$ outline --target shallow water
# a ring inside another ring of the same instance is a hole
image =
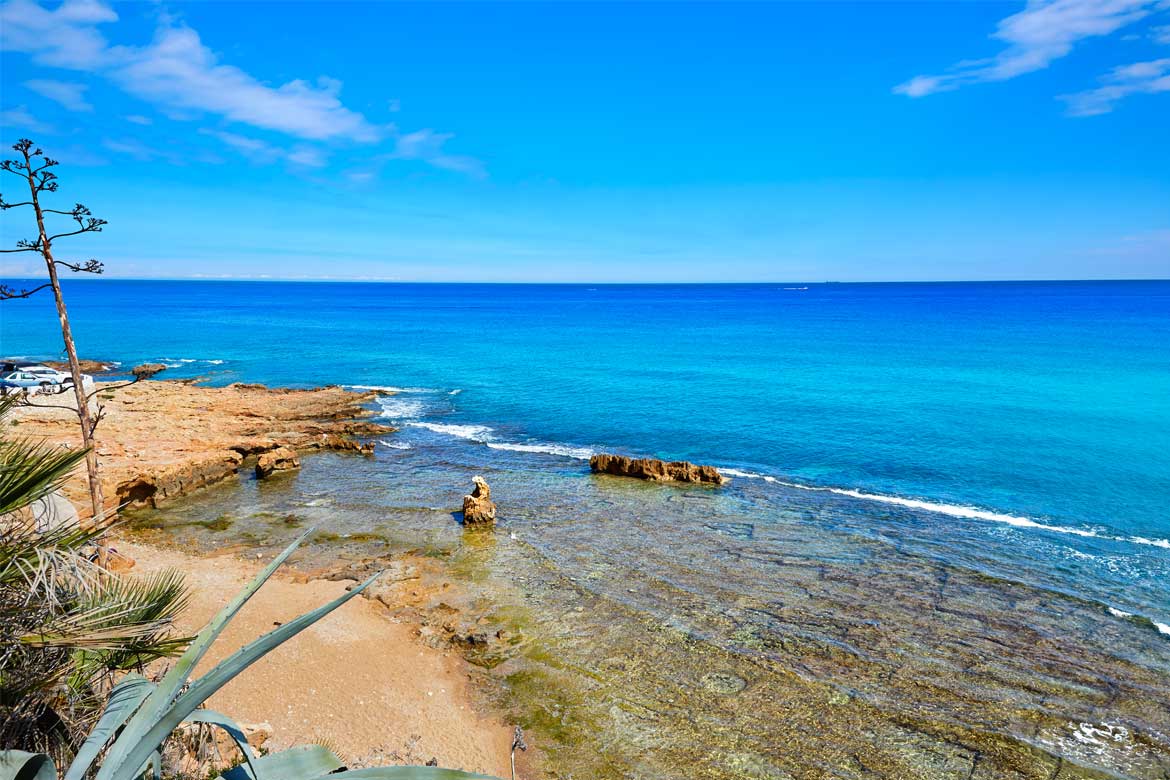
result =
[[[397,386],[378,397],[377,410],[401,430],[379,441],[375,461],[319,454],[292,479],[213,489],[154,518],[180,539],[239,541],[268,548],[310,522],[338,537],[319,549],[324,556],[354,545],[383,552],[419,546],[447,559],[482,607],[522,629],[521,653],[492,669],[516,718],[534,727],[564,778],[1082,777],[1094,766],[1124,777],[1165,778],[1170,747],[1170,514],[1170,282],[960,284],[611,286],[198,283],[110,281],[69,285],[76,337],[87,355],[125,363],[162,360],[172,376],[291,385]],[[723,489],[668,487],[590,476],[583,458],[597,450],[689,458],[736,475]],[[0,352],[44,356],[58,349],[51,307],[16,301],[0,323]],[[452,517],[475,472],[486,475],[502,506],[501,531],[471,543]]]
[[[169,509],[136,514],[137,524],[166,528],[158,537],[204,545],[244,543],[270,550],[311,523],[328,535],[307,554],[313,560],[359,551],[387,555],[409,547],[437,551],[492,627],[503,626],[524,638],[513,655],[491,669],[500,704],[532,733],[559,777],[624,778],[1014,778],[1093,777],[1092,767],[1124,777],[1161,778],[1170,766],[1170,642],[1148,621],[1115,617],[1105,606],[1015,579],[1010,535],[1033,532],[988,523],[995,544],[930,512],[892,506],[878,518],[852,498],[741,479],[724,488],[667,486],[589,474],[579,460],[500,450],[422,430],[390,439],[411,449],[380,446],[375,460],[330,454],[306,457],[300,474],[260,483],[250,478],[203,492]],[[455,513],[474,472],[486,475],[502,508],[496,533],[463,532]],[[1074,575],[1084,559],[1052,555],[1052,577]]]

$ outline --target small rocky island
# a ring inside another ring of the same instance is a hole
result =
[[[592,472],[663,482],[670,481],[721,485],[727,480],[712,466],[695,464],[685,461],[677,461],[669,462],[657,459],[635,459],[624,456],[611,454],[596,454],[589,460]]]

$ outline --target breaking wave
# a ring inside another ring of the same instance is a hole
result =
[[[588,460],[595,454],[592,449],[559,444],[541,443],[531,443],[525,444],[488,441],[484,443],[490,448],[500,450],[547,454],[583,460]]]
[[[445,434],[459,438],[485,443],[491,438],[492,428],[487,426],[473,425],[443,424],[430,422],[416,421],[408,424],[413,427],[422,428],[437,433]]]
[[[772,476],[729,468],[719,468],[720,474],[762,480],[796,489],[837,494],[863,500],[896,505],[960,518],[1002,523],[1019,528],[1027,528],[1088,538],[1095,538],[1170,549],[1170,539],[1151,539],[1139,536],[1116,536],[1094,530],[1043,523],[1026,517],[1001,513],[969,506],[934,502],[918,499],[865,492],[853,489],[815,486],[785,481]]]

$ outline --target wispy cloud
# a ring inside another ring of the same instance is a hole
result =
[[[112,46],[97,27],[119,20],[115,11],[97,0],[67,0],[52,12],[29,0],[11,0],[0,7],[0,25],[4,30],[2,49],[27,53],[39,64],[102,74],[132,94],[167,109],[214,115],[236,122],[312,140],[342,139],[363,142],[377,141],[385,134],[359,113],[345,107],[339,99],[340,82],[322,77],[314,84],[298,79],[273,88],[237,67],[221,63],[192,28],[165,21],[147,46]]]
[[[54,134],[58,131],[52,126],[39,120],[29,112],[25,106],[18,106],[0,111],[0,126],[14,130],[40,134]]]
[[[1000,21],[991,37],[1007,45],[992,58],[960,61],[946,72],[938,75],[919,75],[895,87],[894,91],[912,97],[920,97],[977,83],[1002,81],[1047,68],[1052,62],[1069,54],[1076,43],[1087,38],[1108,35],[1145,17],[1162,4],[1164,0],[1029,0],[1024,10]]]
[[[69,110],[85,112],[92,111],[94,107],[85,100],[84,94],[88,87],[85,83],[65,82],[47,79],[35,79],[24,82],[24,86],[37,93],[60,104]]]
[[[140,125],[148,126],[153,124],[153,120],[148,117],[140,115],[128,115],[124,118],[129,122]]]
[[[291,81],[278,87],[268,86],[239,68],[219,63],[215,54],[202,43],[198,33],[187,27],[162,27],[148,46],[132,49],[121,47],[112,50],[120,61],[110,72],[111,78],[128,92],[162,107],[213,114],[228,120],[309,140],[346,139],[359,142],[374,142],[384,134],[362,115],[345,107],[339,99],[341,84],[335,80],[320,77],[315,85],[302,80]]]
[[[3,49],[30,53],[38,63],[50,66],[81,70],[92,70],[104,64],[111,56],[106,38],[97,30],[97,25],[117,21],[118,16],[112,9],[97,0],[66,0],[52,12],[29,0],[10,0],[0,7],[0,26],[4,31],[1,41]]]
[[[1170,91],[1170,58],[1156,60],[1117,67],[1101,79],[1102,86],[1089,90],[1059,97],[1068,104],[1068,113],[1072,116],[1082,117],[1099,115],[1110,112],[1118,101],[1135,94],[1151,94]]]
[[[268,163],[284,160],[294,165],[304,167],[321,167],[325,165],[325,155],[321,150],[307,145],[299,145],[290,151],[286,150],[262,140],[230,132],[207,128],[202,128],[200,133],[217,139],[245,156],[253,162]]]
[[[440,133],[430,129],[424,129],[398,136],[394,152],[390,155],[388,159],[419,160],[425,162],[435,167],[467,174],[476,177],[482,177],[486,175],[482,161],[472,157],[450,154],[444,151],[444,145],[455,135],[451,133]]]
[[[130,94],[151,103],[173,120],[194,120],[210,116],[236,129],[240,126],[284,135],[296,142],[288,149],[227,130],[205,130],[221,141],[260,160],[283,160],[297,167],[322,167],[325,163],[325,150],[305,142],[393,143],[393,152],[381,154],[383,159],[419,160],[431,166],[476,177],[485,176],[483,164],[475,158],[446,152],[443,146],[453,135],[426,129],[402,135],[393,124],[377,124],[341,103],[341,82],[324,76],[311,82],[299,78],[275,87],[238,67],[221,62],[219,56],[203,43],[197,31],[164,15],[150,43],[140,46],[111,44],[100,28],[118,21],[118,14],[101,0],[66,0],[52,11],[31,0],[9,0],[0,6],[1,49],[26,53],[38,64],[99,74]],[[27,85],[76,111],[91,108],[83,99],[84,85],[41,79]],[[128,122],[146,125],[152,121],[143,115],[126,116]],[[399,110],[397,101],[389,102],[389,111]]]

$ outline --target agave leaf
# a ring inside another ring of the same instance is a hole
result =
[[[2,750],[0,754],[0,780],[56,780],[57,775],[55,766],[48,755],[15,750]]]
[[[221,728],[231,737],[244,756],[246,764],[253,769],[254,777],[254,764],[255,755],[242,728],[234,721],[227,716],[215,711],[207,709],[196,709],[186,717],[186,722],[204,723]]]
[[[126,767],[140,767],[149,751],[160,745],[173,730],[197,707],[248,667],[272,650],[359,594],[377,579],[379,573],[332,602],[286,623],[237,651],[190,685],[189,689],[166,707],[128,739],[127,735],[134,724],[134,718],[116,742],[110,754],[126,739],[125,752],[119,755],[117,765],[110,756],[99,772],[96,780],[130,780],[135,774],[126,774]],[[143,713],[141,708],[135,718]]]
[[[420,766],[387,766],[352,770],[321,776],[312,780],[500,780],[490,776],[438,767]]]
[[[100,719],[76,754],[73,761],[65,775],[64,780],[82,780],[101,750],[119,727],[123,725],[156,686],[138,674],[128,674],[114,686]]]
[[[211,644],[250,598],[314,529],[309,529],[295,540],[205,626],[190,644],[187,649],[131,718],[122,733],[114,743],[97,775],[96,780],[128,779],[135,776],[133,770],[142,765],[151,751],[161,745],[163,740],[202,699],[176,719],[171,718],[175,711],[176,696]],[[154,740],[159,724],[163,719],[174,724]]]
[[[222,780],[293,780],[313,780],[342,768],[344,763],[333,753],[322,745],[303,745],[255,759],[251,766],[239,765],[223,773]]]

